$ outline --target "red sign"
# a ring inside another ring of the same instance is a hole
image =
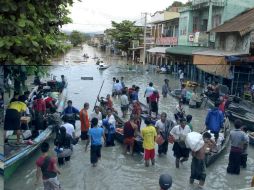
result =
[[[178,38],[176,37],[160,37],[162,38],[157,38],[156,40],[156,44],[159,45],[177,45],[178,43]]]

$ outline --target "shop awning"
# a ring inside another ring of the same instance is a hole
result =
[[[174,47],[170,47],[166,49],[166,53],[169,54],[185,55],[193,56],[192,55],[193,53],[197,51],[202,51],[208,49],[204,47],[187,46],[176,46]]]
[[[166,49],[169,47],[153,47],[155,48],[150,48],[152,49],[147,50],[147,52],[154,53],[161,53],[165,54],[166,53]]]
[[[230,78],[231,76],[230,69],[230,65],[228,65],[226,60],[224,56],[218,56],[200,55],[194,55],[193,62],[197,67],[205,72],[209,73],[213,75],[220,76],[226,78]]]

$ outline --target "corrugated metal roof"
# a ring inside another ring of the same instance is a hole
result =
[[[242,36],[254,29],[254,8],[253,8],[233,18],[221,25],[209,31],[212,32],[239,32],[241,36]]]
[[[169,47],[153,47],[155,48],[150,48],[152,49],[147,50],[147,52],[154,53],[161,53],[165,54],[166,53],[166,49]]]
[[[222,57],[226,56],[241,55],[245,55],[249,53],[243,52],[229,52],[221,50],[212,49],[208,49],[204,51],[199,51],[193,52],[193,54],[198,55],[202,55],[217,56],[224,56]]]

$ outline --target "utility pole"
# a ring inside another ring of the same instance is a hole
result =
[[[146,59],[146,34],[147,20],[147,14],[149,13],[146,12],[142,14],[146,15],[144,17],[145,20],[144,25],[144,53],[143,60],[143,64],[147,64],[145,63]]]

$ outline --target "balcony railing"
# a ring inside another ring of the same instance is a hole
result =
[[[225,4],[225,0],[193,0],[192,4],[192,8],[195,9],[205,7],[210,5],[210,1],[214,6],[219,6],[223,7]]]

